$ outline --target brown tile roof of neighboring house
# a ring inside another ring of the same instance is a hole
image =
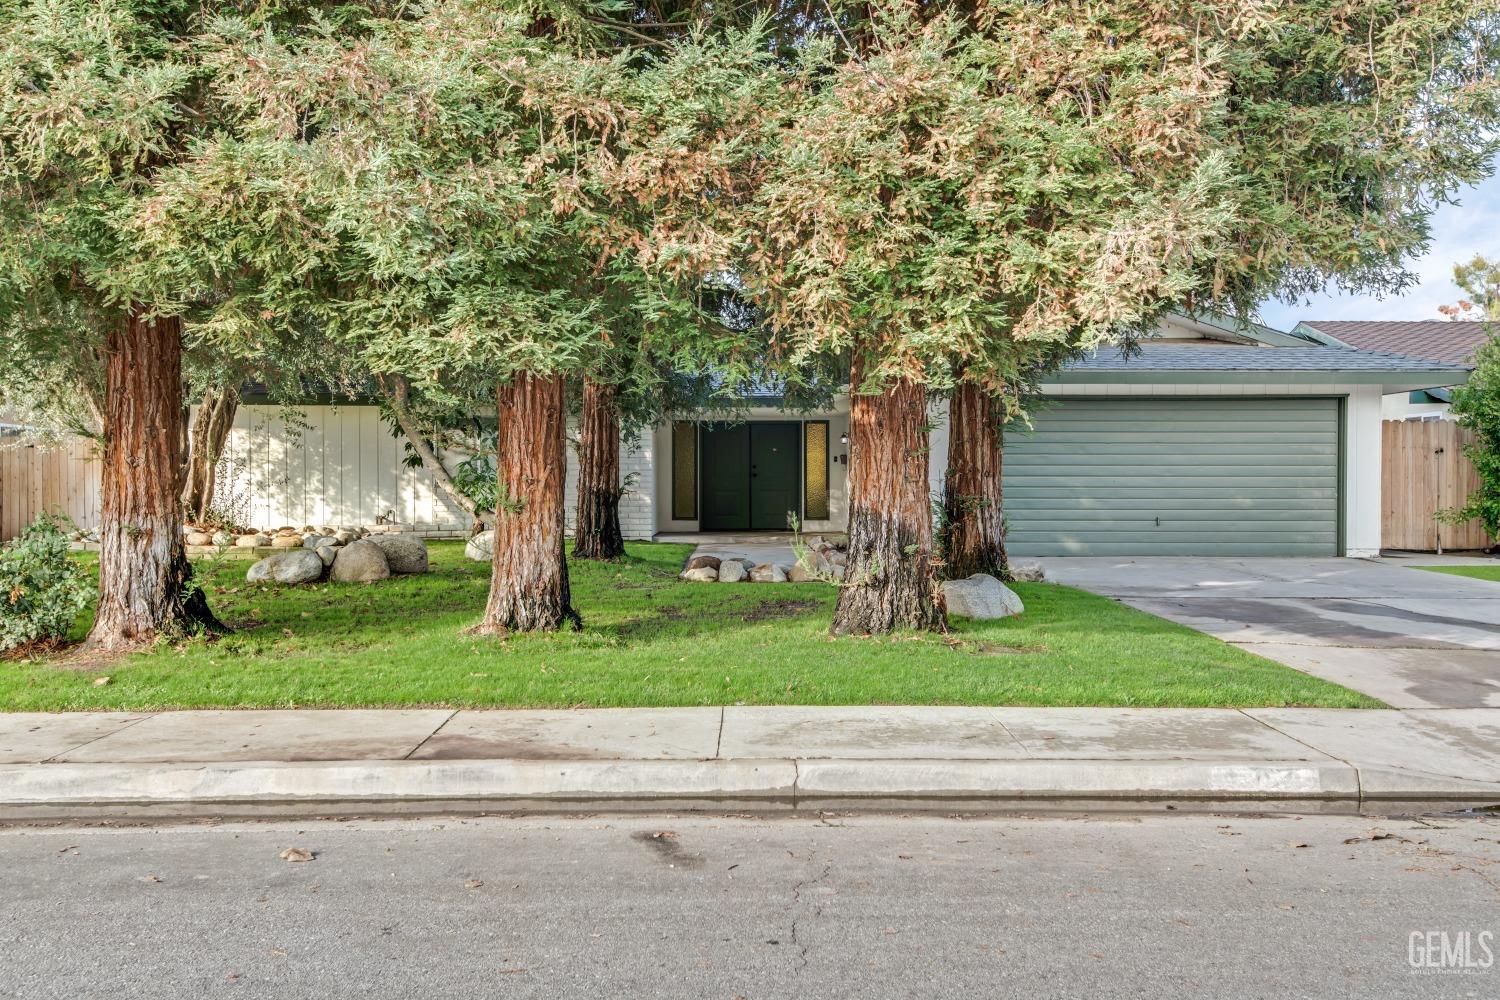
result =
[[[1432,360],[1461,364],[1470,362],[1477,347],[1488,339],[1492,324],[1474,321],[1303,321],[1298,327],[1308,327],[1334,338],[1357,349],[1390,352]]]

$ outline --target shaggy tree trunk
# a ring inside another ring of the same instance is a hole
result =
[[[619,517],[619,506],[622,495],[620,472],[620,425],[615,386],[584,379],[580,438],[577,521],[573,553],[574,557],[598,560],[615,560],[624,556],[624,543]]]
[[[181,326],[175,316],[147,320],[138,306],[109,331],[107,343],[98,610],[87,644],[105,650],[121,650],[150,641],[159,634],[174,635],[224,628],[209,608],[202,592],[191,584],[192,571],[183,546],[181,504],[181,441],[183,416],[181,374]]]
[[[186,516],[192,521],[203,521],[213,504],[216,486],[216,468],[231,428],[240,400],[238,385],[220,387],[211,387],[206,390],[193,420],[185,471],[186,484],[183,501]]]
[[[478,630],[486,634],[557,629],[566,621],[581,628],[581,620],[571,605],[565,553],[565,399],[563,378],[518,374],[497,390],[499,498],[495,518],[491,587],[485,614]]]
[[[861,366],[856,359],[852,376],[848,489],[850,511],[847,567],[834,612],[831,630],[834,634],[878,634],[901,628],[946,630],[946,615],[933,587],[931,513],[929,500],[926,395],[923,386],[907,381],[896,381],[878,395],[860,394]]]
[[[953,580],[979,573],[992,574],[1004,580],[1010,579],[1003,535],[1002,477],[1003,442],[1002,429],[994,399],[978,386],[962,382],[950,402],[948,462],[944,490],[944,574]]]

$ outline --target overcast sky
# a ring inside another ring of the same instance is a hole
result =
[[[1276,329],[1289,330],[1300,320],[1402,320],[1443,319],[1437,306],[1454,303],[1461,295],[1452,281],[1452,266],[1481,253],[1493,258],[1500,255],[1500,178],[1492,177],[1476,188],[1470,188],[1459,195],[1460,204],[1441,207],[1432,220],[1432,243],[1428,252],[1410,263],[1408,268],[1422,280],[1400,295],[1381,298],[1332,293],[1289,304],[1271,301],[1261,305],[1261,320]]]

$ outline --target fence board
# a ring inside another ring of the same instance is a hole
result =
[[[78,438],[59,445],[21,444],[13,440],[0,440],[0,542],[14,537],[39,514],[44,512],[64,515],[81,528],[97,528],[100,502],[100,463],[90,440]]]
[[[1382,445],[1382,547],[1418,551],[1481,549],[1493,543],[1477,519],[1458,526],[1438,522],[1434,515],[1441,509],[1460,506],[1479,486],[1477,471],[1462,450],[1475,436],[1469,431],[1448,420],[1420,421],[1384,421]]]

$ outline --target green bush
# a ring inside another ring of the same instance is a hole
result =
[[[0,548],[0,653],[30,644],[64,638],[79,613],[87,604],[92,588],[79,567],[68,555],[68,539],[57,518],[44,514],[39,516],[14,539]]]

